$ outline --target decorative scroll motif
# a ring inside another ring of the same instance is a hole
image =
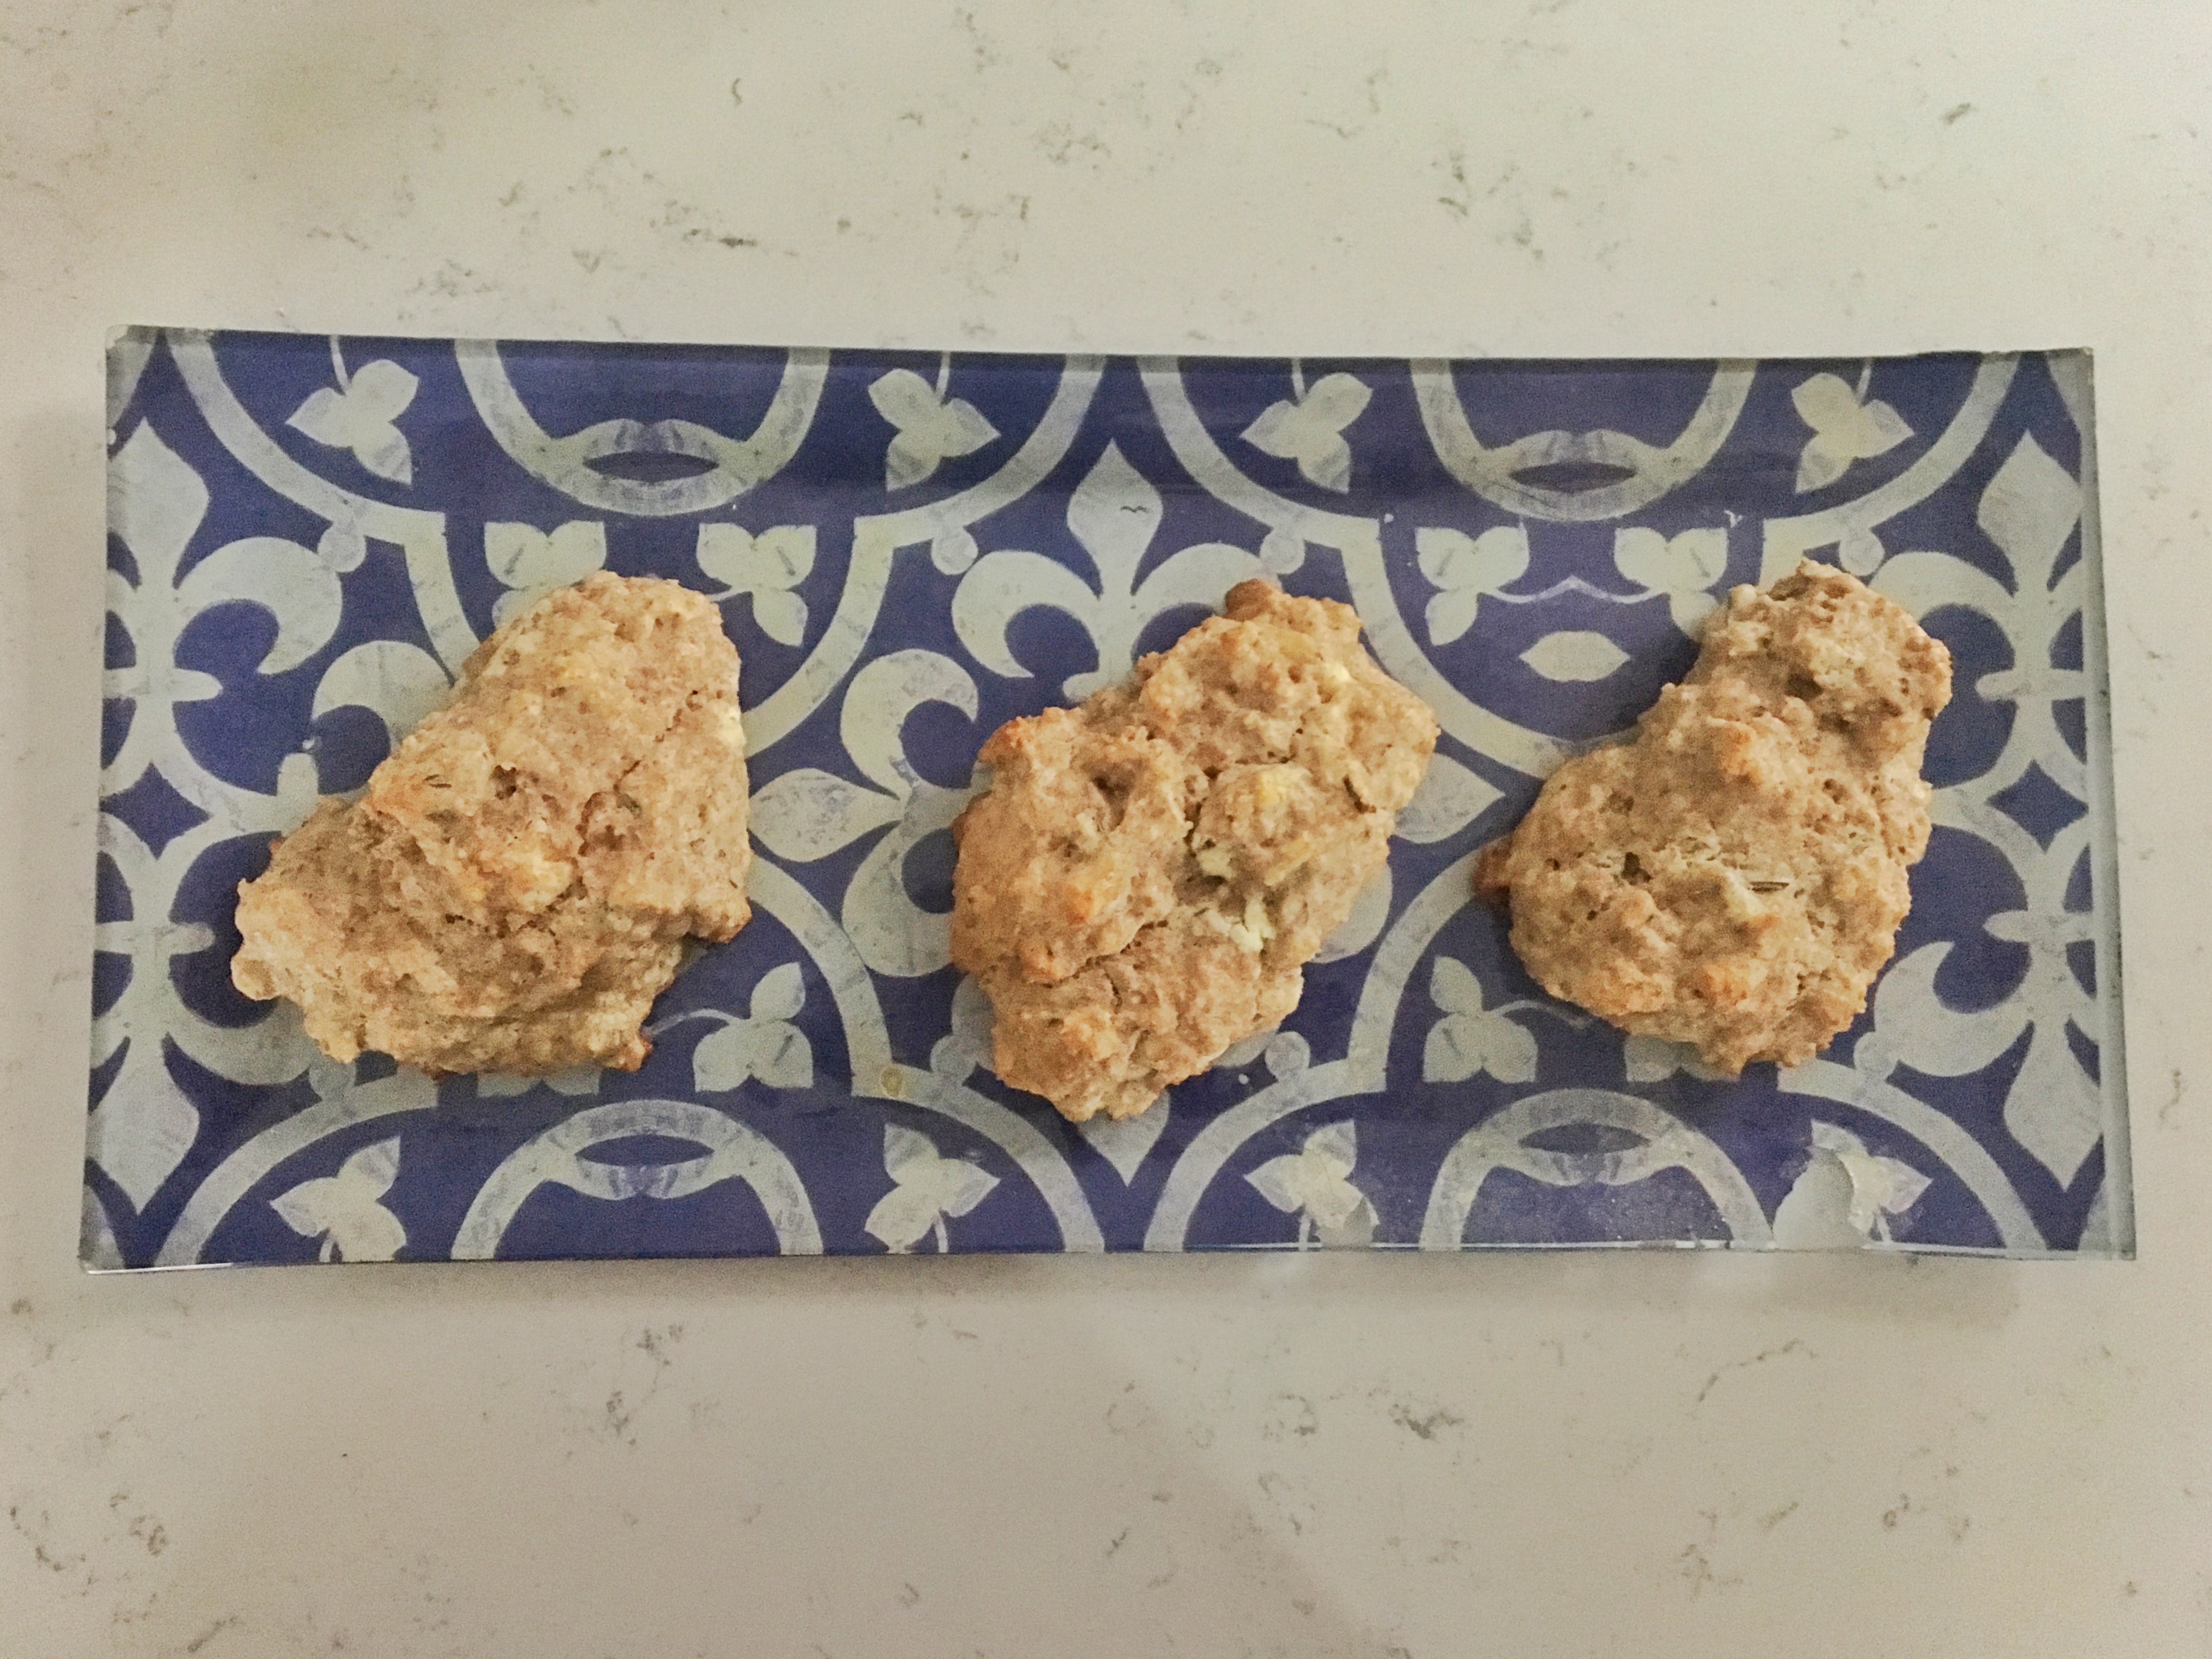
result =
[[[84,1251],[89,1266],[651,1253],[1483,1246],[1564,1243],[2114,1252],[2131,1249],[2094,506],[2084,495],[2087,364],[2073,356],[1620,366],[1231,362],[571,348],[131,332],[112,349],[109,635]],[[228,988],[229,893],[325,789],[349,789],[426,712],[484,634],[541,592],[600,568],[674,576],[717,598],[744,659],[757,845],[753,926],[692,963],[658,1009],[644,1070],[433,1081],[371,1058],[338,1067],[313,1052],[289,1010],[246,1003]],[[1384,664],[1437,708],[1445,741],[1382,875],[1312,968],[1300,1008],[1134,1121],[1072,1127],[990,1076],[988,1002],[949,966],[950,824],[983,783],[973,756],[997,723],[1105,686],[1252,574],[1353,600]],[[1720,1080],[1668,1045],[1626,1038],[1536,992],[1471,891],[1471,864],[1562,756],[1620,730],[1671,673],[1730,583],[1771,579],[1805,553],[1843,562],[1923,616],[1954,651],[1959,695],[1930,745],[1938,830],[1899,950],[1861,1022],[1807,1066]]]

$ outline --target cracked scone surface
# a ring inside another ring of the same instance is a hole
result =
[[[1802,1064],[1856,1018],[1910,904],[1908,871],[1928,844],[1929,788],[1919,774],[1931,721],[1950,696],[1949,653],[1899,606],[1844,572],[1808,561],[1766,592],[1740,586],[1712,621],[1692,671],[1644,714],[1634,741],[1570,760],[1548,780],[1526,818],[1478,861],[1477,889],[1510,907],[1512,947],[1544,988],[1632,1031],[1696,1046],[1706,1063],[1732,1076],[1754,1060]]]
[[[275,848],[268,872],[240,886],[233,981],[248,996],[298,1002],[311,1038],[341,1061],[371,1048],[433,1072],[540,1073],[586,1063],[635,1069],[650,1048],[640,1029],[652,1001],[673,979],[686,936],[726,941],[747,921],[747,791],[736,655],[714,603],[672,581],[600,574],[547,596],[495,633],[465,664],[454,698],[393,748],[356,803],[330,798]]]
[[[1009,1085],[1046,1097],[1070,1120],[1135,1115],[1170,1085],[1206,1069],[1231,1044],[1284,1018],[1300,998],[1303,966],[1346,917],[1359,890],[1384,862],[1395,816],[1417,790],[1437,740],[1437,721],[1425,703],[1384,675],[1359,644],[1357,614],[1335,601],[1293,598],[1255,580],[1230,590],[1224,615],[1199,624],[1167,652],[1141,659],[1127,684],[1000,728],[978,757],[994,769],[993,785],[958,819],[951,951],[957,965],[976,976],[994,1005],[994,1069]]]

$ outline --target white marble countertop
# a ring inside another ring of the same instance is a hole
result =
[[[2212,395],[2212,32],[2201,7],[2017,1],[1936,7],[1607,3],[727,5],[0,2],[0,937],[7,938],[0,1206],[0,1650],[14,1655],[1037,1656],[1220,1655],[2202,1654],[2212,1647],[2212,1223],[2197,1199],[2212,1152],[2212,1024],[2203,1007],[2212,778],[2190,720],[2212,690],[2212,486],[2198,454]],[[381,331],[1001,347],[1596,355],[1861,352],[2085,343],[2096,349],[2141,1260],[2107,1265],[1638,1255],[1465,1259],[981,1260],[216,1273],[90,1280],[75,1267],[87,1024],[101,574],[103,332],[124,320]]]

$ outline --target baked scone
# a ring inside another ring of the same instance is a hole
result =
[[[1696,665],[1643,716],[1633,742],[1588,753],[1559,768],[1512,835],[1486,848],[1476,868],[1477,890],[1510,907],[1512,947],[1544,988],[1630,1031],[1695,1046],[1706,1064],[1732,1076],[1752,1060],[1802,1064],[1856,1018],[1910,904],[1907,870],[1927,848],[1930,790],[1919,774],[1931,721],[1950,697],[1950,656],[1901,606],[1842,571],[1808,560],[1766,592],[1739,586],[1709,627]]]
[[[686,936],[726,941],[747,921],[748,799],[736,655],[714,603],[673,581],[599,574],[545,597],[495,632],[466,660],[453,702],[424,719],[375,769],[358,802],[326,798],[301,828],[277,843],[266,873],[240,885],[233,981],[249,997],[295,1000],[310,1037],[337,1060],[372,1048],[434,1073],[487,1071],[536,1074],[586,1062],[634,1070],[650,1050],[640,1028],[653,1000],[673,979]]]
[[[1130,680],[1081,704],[1007,722],[981,750],[994,781],[952,826],[958,848],[951,939],[954,963],[977,978],[994,1005],[994,1069],[1009,1085],[1046,1097],[1069,1120],[1135,1115],[1170,1085],[1206,1069],[1231,1044],[1282,1019],[1299,1000],[1304,965],[1346,917],[1360,889],[1384,861],[1395,818],[1423,779],[1438,732],[1430,708],[1382,673],[1360,645],[1357,613],[1337,601],[1289,597],[1262,580],[1246,580],[1227,593],[1224,615],[1200,623],[1167,652],[1140,659]]]

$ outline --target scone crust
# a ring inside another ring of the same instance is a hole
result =
[[[547,596],[495,632],[465,664],[454,698],[397,744],[355,804],[331,799],[275,848],[268,872],[240,887],[233,980],[246,995],[297,1001],[311,1038],[339,1060],[371,1048],[432,1072],[540,1073],[587,1063],[635,1069],[650,1048],[640,1029],[651,1002],[674,976],[685,936],[726,940],[747,921],[747,790],[736,654],[712,602],[672,581],[599,574]]]
[[[1048,1098],[1072,1121],[1140,1113],[1168,1086],[1206,1068],[1231,1044],[1282,1019],[1299,1000],[1303,966],[1346,917],[1358,892],[1383,861],[1395,817],[1418,788],[1437,740],[1437,721],[1425,703],[1387,677],[1361,647],[1357,613],[1337,601],[1290,597],[1262,580],[1231,588],[1222,615],[1199,624],[1167,652],[1142,659],[1127,684],[1000,728],[980,752],[994,781],[953,826],[958,848],[951,932],[954,963],[977,978],[994,1004],[994,1067],[1004,1081]]]
[[[1950,697],[1949,653],[1895,603],[1842,571],[1808,560],[1767,591],[1739,586],[1709,628],[1697,663],[1681,684],[1666,687],[1628,744],[1595,750],[1560,767],[1512,836],[1485,850],[1475,873],[1478,890],[1510,906],[1512,947],[1544,988],[1630,1031],[1695,1046],[1705,1063],[1731,1076],[1755,1060],[1802,1064],[1857,1017],[1909,906],[1908,870],[1927,848],[1930,788],[1919,775],[1930,724]]]

